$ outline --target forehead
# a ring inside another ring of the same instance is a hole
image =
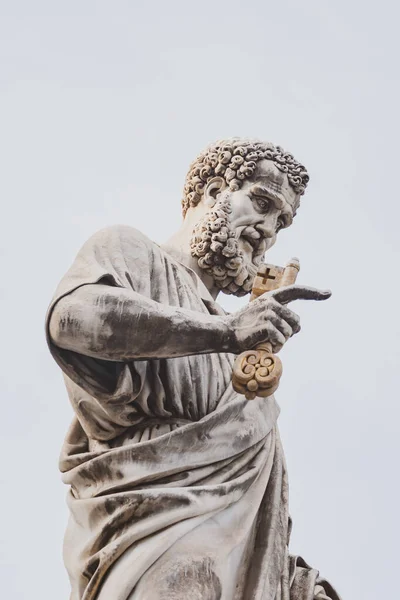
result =
[[[299,196],[290,185],[286,173],[282,172],[271,160],[263,159],[257,163],[257,167],[252,180],[252,184],[257,183],[261,183],[272,191],[283,195],[286,201],[290,203],[292,207],[298,204]]]

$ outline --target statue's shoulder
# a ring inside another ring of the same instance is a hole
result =
[[[152,250],[158,246],[144,234],[140,231],[132,226],[120,224],[113,225],[108,226],[95,232],[87,241],[85,245],[100,247],[104,249],[109,248],[115,249],[119,247],[121,250],[137,248]]]
[[[151,277],[155,256],[159,250],[158,246],[136,228],[125,225],[112,225],[97,231],[87,240],[78,252],[73,263],[60,284],[63,293],[80,285],[97,282],[107,277],[113,279],[116,285],[123,287],[129,287],[133,285],[138,290],[143,283]]]

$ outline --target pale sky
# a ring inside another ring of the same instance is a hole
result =
[[[302,331],[283,348],[284,376],[276,396],[282,410],[279,420],[289,471],[291,512],[294,522],[291,551],[302,555],[337,587],[344,600],[375,600],[394,597],[397,589],[399,518],[399,409],[400,329],[396,310],[399,294],[399,150],[398,9],[395,1],[327,0],[167,1],[71,0],[67,2],[0,0],[0,142],[2,219],[1,258],[2,371],[0,389],[4,407],[1,431],[1,596],[11,600],[67,600],[70,590],[60,551],[68,513],[57,464],[58,455],[72,415],[61,374],[48,352],[44,336],[44,315],[54,289],[85,240],[99,228],[116,223],[132,224],[157,242],[165,241],[179,225],[181,191],[188,164],[206,144],[221,137],[254,136],[280,144],[308,167],[312,179],[293,226],[281,233],[267,260],[280,264],[299,255],[302,267],[298,282],[333,290],[332,299],[323,303],[296,303],[291,307],[302,316]],[[222,297],[222,304],[232,312],[245,301]]]

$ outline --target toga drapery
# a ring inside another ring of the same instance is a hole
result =
[[[286,466],[277,428],[279,410],[274,397],[248,402],[233,391],[230,381],[234,355],[216,353],[158,360],[137,360],[129,362],[114,362],[87,357],[55,346],[48,335],[50,351],[62,370],[75,417],[63,446],[60,462],[64,482],[70,486],[68,497],[70,516],[64,547],[64,557],[71,583],[71,600],[288,600],[339,599],[332,587],[301,559],[288,555],[289,520]],[[195,273],[169,256],[164,250],[133,228],[116,226],[98,232],[82,248],[72,266],[59,285],[49,309],[47,324],[56,302],[81,286],[99,283],[127,289],[160,303],[210,314],[224,314]]]

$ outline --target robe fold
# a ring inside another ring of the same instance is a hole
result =
[[[289,529],[287,473],[277,426],[279,409],[273,396],[248,402],[234,391],[230,382],[234,355],[216,353],[175,358],[115,362],[93,358],[62,349],[53,344],[48,331],[48,324],[54,307],[60,299],[82,286],[100,283],[132,290],[159,303],[209,314],[223,314],[195,273],[176,261],[161,248],[132,227],[116,226],[100,231],[87,241],[58,287],[47,314],[47,336],[52,355],[63,371],[68,394],[76,415],[62,449],[60,464],[64,482],[70,486],[68,497],[70,516],[64,544],[64,558],[71,583],[71,600],[339,600],[338,593],[299,557],[288,554]],[[140,349],[140,339],[131,341]]]

